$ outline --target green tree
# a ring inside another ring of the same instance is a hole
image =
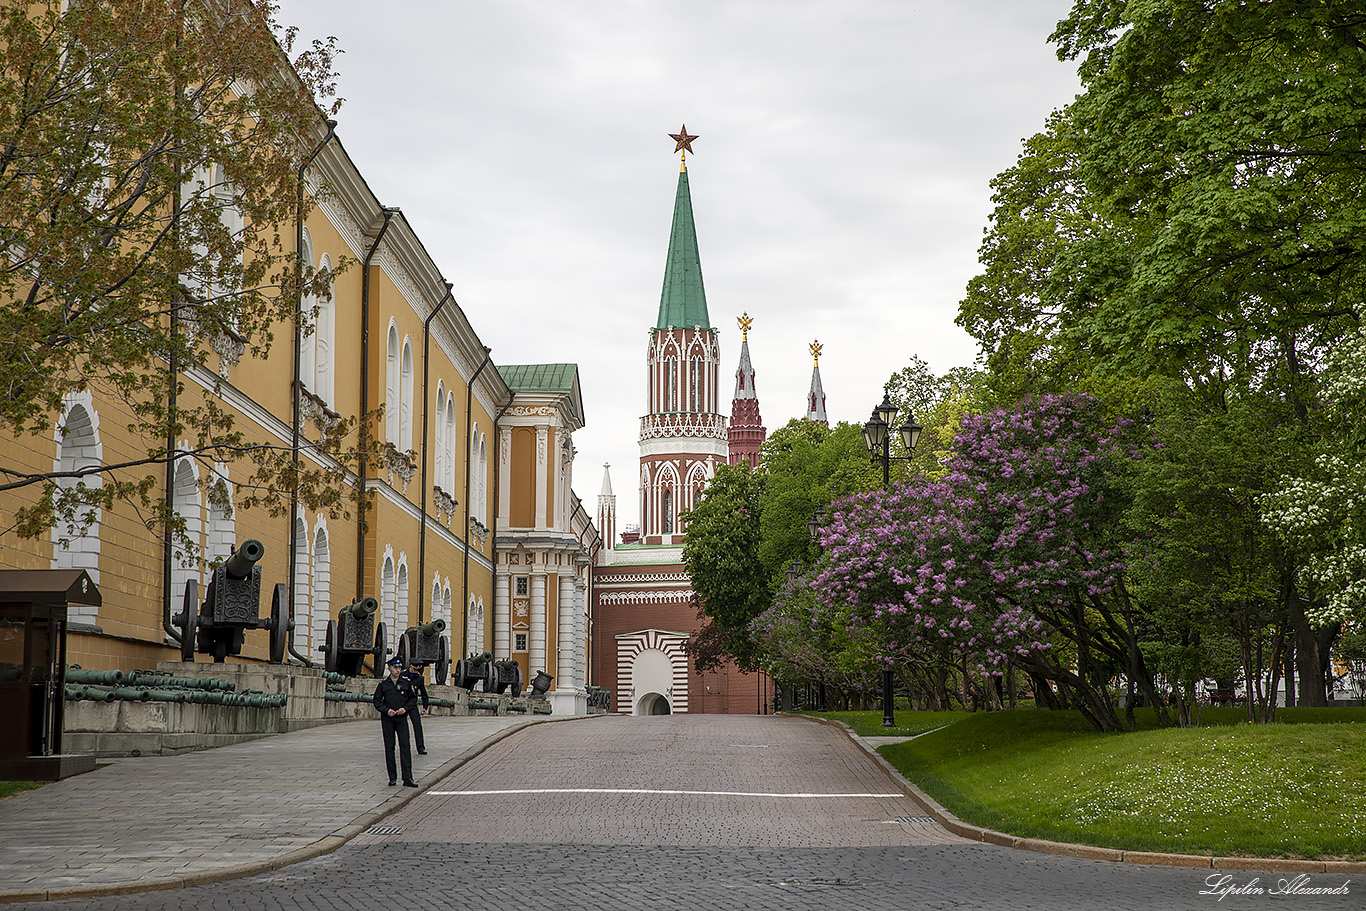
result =
[[[76,2],[0,3],[0,253],[0,299],[5,302],[7,331],[0,340],[0,432],[50,438],[67,394],[88,389],[126,404],[143,451],[118,464],[31,474],[0,465],[0,491],[30,497],[14,521],[20,535],[41,535],[58,519],[77,525],[90,509],[128,501],[150,521],[180,525],[160,492],[159,466],[187,439],[185,454],[208,463],[245,463],[235,506],[283,510],[281,491],[296,487],[309,507],[344,511],[341,488],[325,470],[293,470],[287,454],[247,439],[212,395],[193,408],[180,395],[187,372],[208,378],[209,339],[227,338],[257,358],[268,354],[278,325],[293,325],[293,306],[302,294],[327,295],[330,275],[301,274],[292,245],[298,164],[324,134],[319,99],[335,113],[332,42],[316,42],[289,60],[296,34],[275,25],[273,5],[245,0],[181,0],[150,4],[132,0]],[[353,421],[342,421],[318,431],[314,444],[338,459]],[[209,493],[226,506],[221,489]]]
[[[770,434],[761,450],[760,472],[765,476],[761,528],[760,559],[771,588],[776,592],[792,560],[811,566],[817,554],[807,526],[817,509],[824,509],[830,502],[861,490],[869,490],[881,483],[880,472],[871,466],[859,427],[842,422],[833,428],[797,417]]]
[[[682,552],[697,603],[699,619],[704,621],[702,629],[689,641],[688,649],[698,673],[718,667],[730,657],[744,670],[755,668],[755,648],[749,634],[749,623],[770,605],[769,581],[760,559],[760,538],[765,480],[762,474],[753,472],[746,466],[720,465],[699,503],[682,516],[687,532]]]

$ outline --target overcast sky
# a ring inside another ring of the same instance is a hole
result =
[[[401,207],[498,364],[577,362],[588,426],[576,433],[575,489],[593,514],[605,462],[611,462],[620,528],[637,520],[638,422],[645,409],[644,358],[659,302],[678,166],[669,135],[685,123],[696,139],[688,169],[709,312],[722,341],[722,412],[728,415],[740,342],[736,319],[745,310],[756,320],[749,339],[762,413],[770,432],[802,413],[811,375],[810,341],[822,342],[821,372],[831,421],[865,421],[889,376],[918,354],[938,373],[975,362],[976,346],[954,321],[991,210],[989,180],[1016,160],[1023,140],[1078,91],[1074,66],[1060,63],[1047,39],[1071,0],[427,0],[281,0],[280,20],[309,37],[335,36],[346,53],[338,59],[341,141],[383,204]]]

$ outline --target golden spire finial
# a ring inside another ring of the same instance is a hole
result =
[[[737,318],[737,322],[742,330],[742,342],[747,340],[747,334],[753,322],[753,318],[748,317],[747,310],[742,316]]]
[[[819,360],[823,347],[818,340],[811,342],[809,347],[814,360],[814,365],[818,367]]]

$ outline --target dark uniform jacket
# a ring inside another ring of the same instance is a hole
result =
[[[413,686],[415,694],[415,704],[417,698],[420,698],[423,709],[429,708],[429,702],[428,693],[422,675],[411,671],[405,671],[400,675],[407,678]],[[416,709],[416,704],[412,707]]]
[[[401,708],[406,709],[410,713],[416,709],[417,697],[411,679],[401,674],[396,682],[387,676],[380,682],[375,692],[373,701],[376,708],[381,714],[387,715],[388,710]]]

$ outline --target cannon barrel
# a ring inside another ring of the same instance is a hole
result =
[[[358,620],[362,620],[376,612],[379,606],[377,600],[373,597],[367,596],[356,601],[341,610],[344,613],[349,613]]]
[[[443,618],[437,618],[420,625],[409,628],[416,630],[422,635],[428,637],[443,634],[447,627],[446,622]]]
[[[253,567],[265,556],[265,549],[263,543],[256,539],[248,539],[230,555],[223,567],[230,578],[241,580],[250,578]]]

